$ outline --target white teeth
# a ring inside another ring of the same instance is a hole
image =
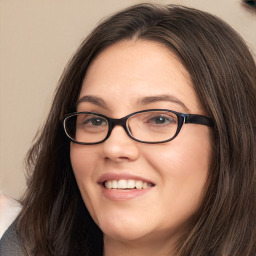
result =
[[[147,182],[143,182],[143,184],[142,188],[144,189],[148,187],[148,183]],[[150,184],[151,186],[153,185],[151,184]]]
[[[149,187],[154,186],[150,183],[141,181],[142,180],[126,180],[122,179],[120,180],[111,180],[113,181],[107,180],[109,181],[104,182],[104,186],[108,189],[145,189]]]
[[[135,181],[133,180],[128,180],[127,184],[127,188],[132,189],[135,187]]]
[[[138,189],[142,189],[143,185],[143,182],[141,181],[136,181],[136,188]]]
[[[127,188],[127,181],[125,180],[119,180],[117,183],[117,188],[123,189]]]
[[[117,187],[118,189],[118,182],[115,180],[113,180],[112,183],[112,188],[116,189]]]
[[[105,181],[105,187],[109,189],[113,188],[112,187],[112,182],[111,181],[107,181],[106,183]]]

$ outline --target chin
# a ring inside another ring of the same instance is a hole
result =
[[[133,219],[123,219],[125,218],[119,219],[116,217],[112,216],[110,219],[106,220],[102,220],[100,224],[98,224],[104,235],[112,239],[122,241],[130,241],[137,240],[145,236],[150,233],[151,228],[147,225],[144,224],[138,219],[134,221]]]
[[[121,230],[113,229],[109,229],[111,230],[106,230],[106,232],[103,232],[104,238],[112,239],[113,240],[123,242],[127,242],[138,241],[142,239],[148,235],[148,232],[144,232],[139,230],[125,229]]]

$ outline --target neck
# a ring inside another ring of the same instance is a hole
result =
[[[158,236],[154,239],[150,238],[142,238],[135,240],[117,240],[110,237],[104,234],[104,256],[131,256],[129,255],[138,256],[146,256],[150,255],[159,256],[178,256],[174,251],[175,244],[178,239],[160,239],[163,237]]]

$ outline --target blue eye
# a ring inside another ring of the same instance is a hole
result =
[[[158,116],[160,117],[156,117],[152,120],[157,124],[162,124],[169,123],[169,119],[167,119],[167,118],[163,116]]]
[[[85,120],[84,124],[88,125],[87,124],[94,126],[102,126],[107,124],[106,120],[102,118],[97,117],[93,117],[95,118],[92,118]]]
[[[108,125],[108,123],[106,119],[102,117],[96,115],[90,114],[79,114],[78,116],[77,114],[77,119],[76,123],[77,127],[81,127],[88,129],[94,129],[102,127],[107,127]]]
[[[169,116],[162,115],[158,115],[154,117],[153,117],[149,120],[147,121],[150,123],[161,125],[162,124],[166,124],[175,123],[175,121],[173,117]]]

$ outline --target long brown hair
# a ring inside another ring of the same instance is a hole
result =
[[[226,23],[212,15],[201,11],[181,6],[170,5],[166,6],[149,4],[140,4],[120,12],[103,21],[84,41],[67,66],[60,80],[48,118],[35,143],[28,153],[27,164],[29,174],[27,191],[22,200],[23,209],[18,218],[17,231],[25,249],[32,255],[102,255],[103,251],[102,232],[94,223],[82,201],[71,167],[69,155],[69,143],[64,134],[61,121],[64,115],[76,111],[76,104],[86,70],[96,55],[110,45],[121,40],[140,39],[160,42],[174,52],[190,74],[194,88],[204,109],[214,119],[213,138],[214,155],[212,170],[209,175],[206,192],[201,207],[189,223],[187,231],[181,238],[177,246],[177,256],[201,256],[210,255],[233,256],[251,256],[256,255],[256,101],[256,70],[255,63],[247,47],[240,36]]]

